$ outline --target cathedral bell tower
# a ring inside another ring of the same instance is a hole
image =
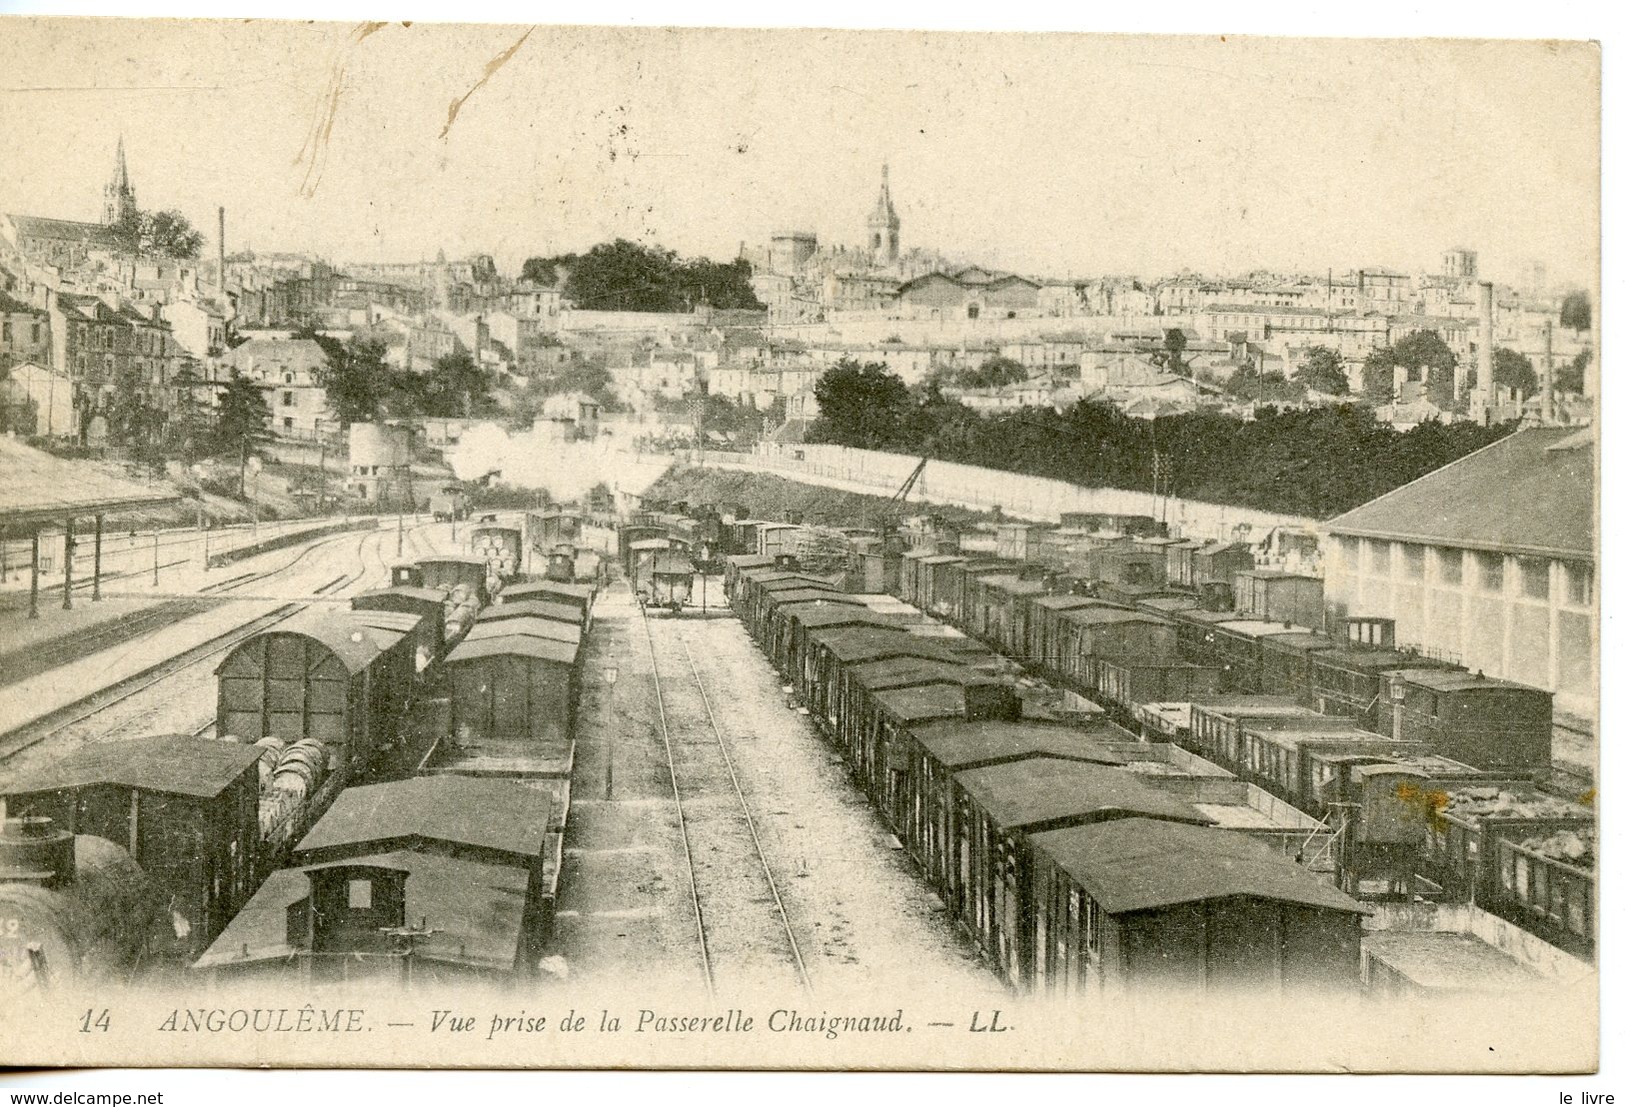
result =
[[[876,203],[867,220],[867,244],[876,261],[889,265],[896,264],[899,255],[900,221],[892,201],[889,186],[889,166],[883,164],[881,187]]]
[[[129,179],[122,136],[118,140],[114,172],[104,191],[103,224],[111,226],[120,225],[136,213],[136,198]]]

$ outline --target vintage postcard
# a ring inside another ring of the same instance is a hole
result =
[[[1598,1064],[1600,47],[1579,41],[1345,39],[5,17],[0,28],[0,1054],[4,1065],[1590,1073]]]

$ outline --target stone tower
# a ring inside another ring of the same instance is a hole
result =
[[[890,265],[898,261],[900,221],[892,201],[889,185],[889,166],[883,163],[881,187],[876,203],[867,220],[868,246],[877,261]]]
[[[136,208],[136,198],[129,179],[123,142],[120,135],[117,147],[114,172],[104,190],[103,224],[112,226],[120,224],[135,214]]]

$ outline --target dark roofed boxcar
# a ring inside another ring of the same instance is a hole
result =
[[[1450,663],[1406,651],[1382,649],[1353,648],[1318,651],[1311,655],[1309,699],[1312,707],[1329,714],[1345,715],[1359,720],[1368,729],[1378,729],[1381,724],[1379,709],[1384,674],[1399,670],[1443,669],[1460,668]]]
[[[548,619],[569,624],[579,628],[585,625],[585,613],[577,606],[545,599],[520,599],[493,605],[481,611],[476,621],[481,624],[508,619],[526,617]]]
[[[1164,989],[1186,998],[1198,993],[1351,991],[1359,985],[1362,909],[1356,901],[1316,879],[1310,872],[1236,833],[1153,819],[1126,818],[1036,834],[1032,837],[1034,934],[1033,987],[1052,995],[1080,997]]]
[[[417,670],[413,637],[361,624],[347,612],[326,613],[308,610],[237,645],[217,667],[218,685],[217,729],[220,734],[250,738],[275,737],[290,742],[309,737],[322,741],[332,750],[333,766],[340,775],[366,773],[379,753],[394,746],[401,736],[402,718]]]
[[[481,605],[490,601],[490,594],[487,583],[488,567],[483,559],[453,555],[436,555],[422,558],[415,562],[419,577],[418,586],[450,592],[460,587],[474,596]]]
[[[1427,741],[1440,753],[1484,769],[1502,771],[1547,770],[1551,764],[1553,693],[1545,690],[1454,669],[1424,669],[1393,670],[1382,675],[1377,728],[1398,738]]]
[[[351,599],[352,610],[373,610],[417,615],[422,621],[419,631],[420,644],[428,651],[427,661],[420,653],[420,671],[428,664],[438,660],[445,647],[446,592],[436,589],[400,585],[389,588],[364,592]]]
[[[447,656],[445,666],[451,689],[453,743],[464,751],[464,760],[475,762],[458,770],[479,775],[500,769],[503,762],[542,754],[563,757],[572,744],[579,691],[578,644],[549,637],[519,632],[468,638]],[[522,631],[525,620],[504,622],[491,629],[519,627]],[[488,761],[492,764],[482,767],[476,761]]]
[[[888,781],[886,813],[904,844],[920,863],[927,880],[951,906],[962,902],[961,869],[949,845],[959,837],[965,805],[956,797],[955,772],[1037,757],[1121,767],[1124,758],[1108,748],[1105,742],[1128,736],[1113,725],[1102,722],[1079,726],[1017,720],[940,720],[918,723],[908,729],[902,755]]]
[[[960,832],[950,846],[954,862],[966,875],[959,917],[1006,978],[1018,988],[1030,985],[1033,960],[1035,914],[1031,901],[1032,858],[1029,837],[1042,831],[1137,816],[1204,825],[1212,820],[1182,800],[1121,769],[1046,757],[1035,757],[955,773],[956,790],[967,808]]]
[[[69,834],[91,835],[123,846],[170,898],[170,911],[187,922],[183,948],[194,953],[204,948],[248,898],[259,878],[255,863],[259,848],[259,747],[175,734],[98,743],[80,747],[6,785],[7,814],[48,818]]]

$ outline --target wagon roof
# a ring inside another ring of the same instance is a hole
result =
[[[632,551],[650,550],[666,550],[670,548],[670,542],[664,538],[646,538],[632,541],[628,546]]]
[[[527,864],[543,851],[552,801],[547,792],[510,781],[448,775],[416,777],[388,783],[354,786],[342,791],[325,814],[298,844],[295,861],[313,861],[312,853],[349,846],[374,847],[378,843],[413,839],[461,844],[508,853]]]
[[[1168,594],[1145,598],[1136,602],[1159,611],[1165,611],[1171,614],[1190,610],[1197,607],[1200,601],[1194,595]]]
[[[1246,637],[1257,638],[1272,635],[1295,633],[1304,629],[1290,624],[1260,619],[1243,618],[1217,624],[1218,629]]]
[[[253,768],[264,750],[251,745],[172,734],[83,745],[32,773],[6,780],[0,792],[13,795],[101,785],[119,785],[143,790],[212,799]]]
[[[1192,707],[1208,714],[1232,718],[1243,717],[1251,714],[1292,712],[1297,713],[1312,713],[1310,709],[1301,705],[1293,696],[1231,693],[1217,693],[1194,697]]]
[[[1295,650],[1311,650],[1334,649],[1338,646],[1337,640],[1317,631],[1295,629],[1290,631],[1262,636],[1261,640],[1264,647]]]
[[[382,653],[401,641],[401,633],[366,625],[350,617],[374,614],[372,612],[326,611],[307,609],[288,620],[249,639],[231,651],[216,669],[217,673],[243,650],[265,635],[294,635],[308,638],[323,646],[353,675],[363,671]]]
[[[506,586],[502,591],[497,602],[501,603],[510,602],[533,596],[550,595],[560,595],[588,601],[593,597],[595,590],[591,585],[554,581],[528,581]]]
[[[418,558],[415,564],[453,564],[469,566],[477,566],[484,570],[487,564],[484,559],[464,555],[434,554]]]
[[[1472,691],[1520,691],[1548,695],[1543,689],[1498,678],[1492,678],[1462,670],[1437,668],[1423,669],[1405,669],[1397,672],[1407,683],[1419,685],[1436,691],[1447,692]]]
[[[956,659],[949,650],[924,637],[891,627],[873,626],[827,628],[812,631],[810,638],[845,664],[888,657],[916,657],[953,663]]]
[[[931,684],[946,684],[987,686],[1003,683],[967,666],[951,662],[912,656],[886,658],[854,664],[848,670],[855,681],[864,687],[876,691]]]
[[[1089,607],[1068,609],[1061,617],[1065,620],[1077,623],[1096,624],[1125,623],[1139,623],[1157,625],[1169,625],[1166,621],[1156,616],[1126,608],[1104,605],[1097,605]]]
[[[1354,670],[1371,673],[1395,670],[1407,670],[1431,668],[1451,668],[1451,663],[1431,659],[1412,653],[1380,648],[1345,647],[1319,652],[1315,659],[1316,663],[1325,663]]]
[[[921,557],[922,564],[933,566],[966,561],[963,555],[937,553],[925,555]]]
[[[792,570],[759,571],[760,570],[742,572],[741,577],[760,590],[778,590],[798,582],[806,586],[817,586],[830,589],[834,588],[833,583],[826,579]]]
[[[351,610],[349,614],[350,618],[372,628],[394,632],[402,635],[413,632],[422,623],[424,616],[418,613],[413,613],[361,608]]]
[[[567,665],[574,665],[578,648],[574,643],[531,635],[507,634],[496,634],[480,637],[470,635],[445,658],[446,665],[494,657],[519,657],[540,660]]]
[[[475,621],[482,623],[524,617],[533,617],[553,620],[579,626],[584,622],[585,613],[576,606],[544,600],[521,599],[490,606],[482,610]]]
[[[1238,833],[1150,818],[1124,818],[1043,832],[1031,836],[1033,847],[1048,856],[1111,915],[1227,897],[1247,897],[1294,903],[1353,914],[1365,911],[1355,900],[1317,879],[1304,868],[1269,852],[1267,848]]]
[[[354,599],[359,600],[386,597],[399,597],[429,604],[444,604],[446,597],[445,590],[407,585],[398,585],[387,588],[368,590],[357,595]]]
[[[991,587],[1014,594],[1044,594],[1050,592],[1050,586],[1041,580],[1021,577],[1015,573],[982,579],[983,583]]]
[[[905,724],[930,719],[964,718],[966,710],[964,688],[961,684],[939,682],[875,692],[874,699],[882,710]]]
[[[837,605],[867,610],[865,605],[853,595],[833,590],[813,589],[802,588],[773,591],[768,593],[765,601],[769,607],[777,609],[790,604],[812,604]]]
[[[742,569],[773,565],[776,561],[776,555],[741,554],[739,555],[730,555],[724,559],[726,563]]]
[[[1137,776],[1124,770],[1043,756],[1035,756],[1019,761],[958,772],[955,778],[979,806],[1002,828],[1013,829],[1064,819],[1081,821],[1144,816],[1200,823],[1213,821],[1184,801],[1149,784]]]
[[[528,873],[518,865],[493,864],[434,853],[401,850],[347,858],[341,864],[397,869],[411,874],[405,885],[405,912],[408,919],[424,917],[438,921],[431,933],[416,940],[414,956],[431,960],[499,971],[511,969],[520,953]],[[280,961],[300,952],[287,943],[287,910],[311,892],[307,873],[332,866],[308,866],[275,871],[192,967],[196,969],[225,969],[274,959]]]
[[[1056,594],[1036,597],[1032,602],[1037,605],[1052,610],[1069,610],[1077,608],[1102,605],[1108,602],[1097,598],[1070,594]]]
[[[1098,735],[1106,735],[1109,724],[1093,729],[1080,726],[997,720],[948,720],[922,723],[910,729],[914,739],[933,759],[951,771],[1037,756],[1115,766],[1124,764],[1124,759],[1101,744]]]
[[[651,572],[656,575],[673,576],[693,576],[695,571],[692,561],[686,553],[667,550],[656,554],[651,565]]]
[[[848,626],[870,626],[902,629],[904,624],[898,616],[878,612],[866,606],[855,606],[844,603],[829,603],[818,600],[784,603],[777,612],[785,618],[794,620],[805,628]]]
[[[583,631],[579,624],[526,615],[516,617],[476,622],[464,640],[478,640],[496,637],[509,636],[541,638],[576,645],[580,643]]]

